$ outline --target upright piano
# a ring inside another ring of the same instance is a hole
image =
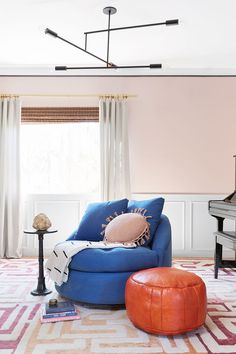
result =
[[[236,191],[223,200],[210,200],[208,206],[209,214],[217,219],[217,231],[214,233],[215,237],[215,266],[214,273],[216,280],[218,277],[218,269],[221,268],[236,267],[236,260],[222,260],[222,250],[223,246],[232,249],[236,252],[236,234],[235,230],[229,231],[224,231],[224,220],[229,219],[236,220]]]

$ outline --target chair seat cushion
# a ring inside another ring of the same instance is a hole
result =
[[[73,256],[72,260],[69,266],[70,269],[81,271],[90,272],[123,272],[136,271],[142,269],[150,268],[158,266],[158,257],[156,252],[146,247],[139,247],[135,248],[123,248],[101,249],[86,249]]]

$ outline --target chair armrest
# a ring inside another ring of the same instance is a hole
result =
[[[152,247],[151,245],[152,250],[156,251],[157,254],[159,259],[159,266],[171,266],[172,262],[172,249],[171,230],[171,226],[169,220],[167,216],[162,214],[160,222],[158,226],[152,242]]]

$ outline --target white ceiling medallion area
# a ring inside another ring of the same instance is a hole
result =
[[[234,17],[236,12],[236,0],[230,0],[130,0],[108,1],[88,0],[84,1],[74,0],[1,0],[0,25],[1,50],[0,63],[0,75],[55,75],[70,76],[79,75],[98,76],[175,75],[236,75],[236,46],[234,38],[236,31],[236,22]],[[117,8],[117,12],[112,15],[110,28],[133,27],[133,29],[108,31],[107,16],[102,12],[105,7]],[[50,36],[45,36],[45,28],[51,29],[68,41],[82,47],[84,51]],[[179,26],[154,26],[138,27],[138,25],[147,24],[164,23],[173,19],[179,19]],[[58,67],[88,67],[89,69],[54,70]],[[91,69],[91,67],[106,66],[109,58],[109,64],[116,64],[116,69],[108,65],[109,69]],[[85,43],[85,32],[95,32],[88,35],[89,40]],[[94,56],[88,55],[87,51],[104,60],[104,64]],[[161,68],[154,67],[150,69],[150,64],[161,64]],[[109,50],[107,50],[108,44],[109,33]]]

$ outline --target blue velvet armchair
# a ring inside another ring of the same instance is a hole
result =
[[[60,286],[56,285],[56,289],[60,295],[75,301],[93,304],[125,304],[125,289],[126,281],[132,273],[147,268],[171,266],[172,260],[171,229],[170,223],[167,217],[162,214],[156,231],[151,243],[147,246],[140,246],[136,248],[91,249],[86,249],[74,256],[69,266],[69,276],[68,281]]]

